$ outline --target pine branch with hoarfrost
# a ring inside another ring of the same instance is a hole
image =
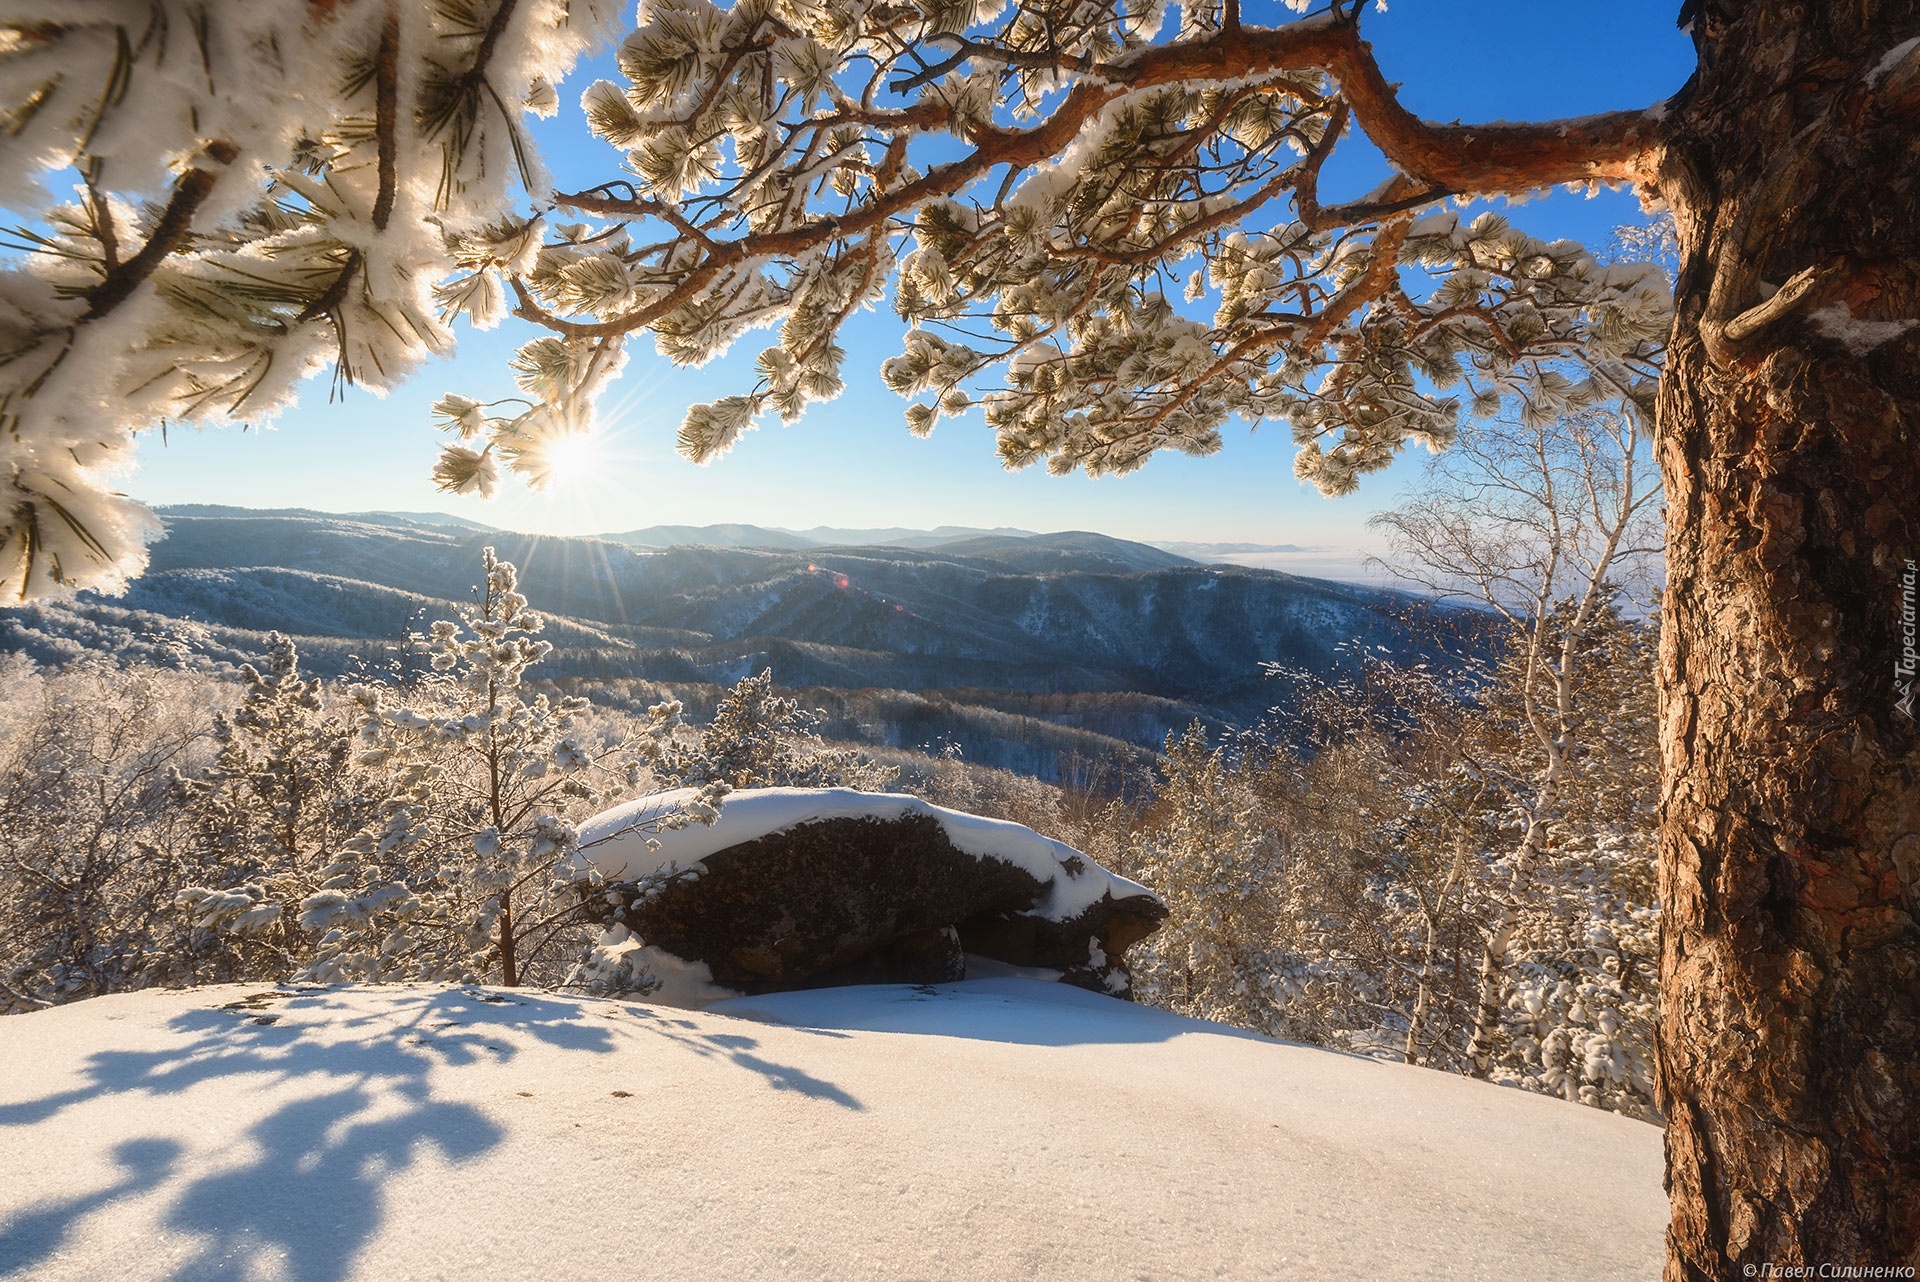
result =
[[[103,0],[55,22],[17,0],[0,0],[0,197],[30,220],[15,236],[24,262],[0,281],[0,589],[20,599],[79,586],[115,587],[140,568],[152,518],[110,487],[137,431],[167,420],[251,421],[273,414],[316,371],[381,392],[451,344],[458,317],[484,329],[510,313],[545,329],[512,362],[523,396],[487,405],[453,393],[435,411],[455,434],[433,472],[443,490],[489,495],[507,473],[541,488],[642,332],[673,362],[704,364],[753,330],[775,329],[749,386],[687,411],[679,446],[694,459],[716,458],[770,412],[789,422],[845,388],[842,327],[889,295],[909,330],[881,376],[906,398],[912,431],[980,406],[1009,465],[1124,473],[1162,449],[1212,453],[1228,420],[1285,419],[1299,442],[1298,473],[1335,494],[1412,443],[1445,447],[1461,416],[1517,401],[1539,415],[1602,402],[1648,405],[1671,305],[1657,267],[1601,264],[1575,243],[1537,241],[1490,214],[1464,222],[1448,198],[1635,178],[1645,163],[1652,118],[1631,112],[1538,126],[1433,127],[1403,111],[1359,34],[1359,5],[1269,28],[1243,26],[1236,6],[1062,8],[1054,3],[828,6],[794,0],[646,0],[619,48],[620,81],[596,81],[581,98],[591,131],[617,149],[626,175],[582,192],[551,193],[521,120],[555,110],[558,80],[611,29],[612,0],[447,0],[437,5],[291,0]],[[1396,176],[1361,200],[1323,203],[1319,173],[1356,130],[1386,153]]]
[[[498,319],[499,292],[444,283],[475,261],[511,263],[526,237],[512,216],[518,192],[546,189],[522,116],[552,110],[553,83],[609,31],[611,0],[446,0],[442,4],[290,0],[106,0],[60,7],[6,0],[0,3],[0,201],[25,221],[8,239],[20,260],[0,275],[0,593],[19,600],[86,586],[114,589],[143,567],[152,516],[113,488],[138,432],[167,421],[258,422],[288,404],[307,377],[331,369],[334,381],[382,393],[452,342],[451,316]]]
[[[1445,447],[1460,417],[1516,401],[1543,415],[1603,402],[1648,406],[1671,309],[1667,284],[1653,265],[1603,265],[1574,242],[1540,242],[1490,214],[1467,220],[1443,205],[1452,197],[1632,178],[1643,164],[1651,118],[1631,112],[1538,126],[1432,127],[1402,110],[1359,34],[1359,4],[1267,29],[1244,26],[1237,6],[990,4],[827,6],[790,0],[649,0],[620,49],[621,80],[594,83],[582,99],[591,130],[623,154],[628,176],[554,200],[588,222],[555,229],[523,273],[509,273],[516,315],[574,339],[620,342],[646,332],[673,362],[702,365],[754,330],[775,329],[749,386],[687,411],[679,447],[697,461],[719,456],[769,413],[789,422],[844,387],[842,326],[889,295],[908,332],[881,375],[904,398],[911,431],[981,406],[1007,465],[1124,473],[1162,449],[1212,453],[1229,418],[1287,420],[1300,446],[1297,471],[1331,494],[1348,490],[1410,443]],[[1330,205],[1318,195],[1322,167],[1358,131],[1386,153],[1396,176],[1360,200]]]

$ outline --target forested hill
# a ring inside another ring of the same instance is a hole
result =
[[[786,686],[967,692],[967,701],[1032,716],[1043,703],[1069,719],[1113,701],[1092,696],[1133,695],[1120,737],[1146,744],[1188,715],[1244,721],[1276,699],[1259,666],[1271,660],[1324,672],[1341,664],[1338,647],[1352,640],[1405,653],[1419,648],[1398,594],[1263,570],[1192,564],[1154,548],[1089,534],[977,536],[941,547],[635,547],[606,540],[534,537],[387,514],[254,513],[236,509],[173,509],[147,573],[123,596],[0,611],[0,647],[53,661],[91,650],[233,661],[257,654],[263,633],[277,629],[301,638],[306,665],[320,673],[399,661],[405,635],[469,596],[486,545],[518,565],[530,600],[550,616],[548,675],[685,686],[731,681],[769,664]]]

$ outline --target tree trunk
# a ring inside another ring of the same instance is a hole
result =
[[[1477,971],[1475,1015],[1466,1053],[1466,1068],[1469,1075],[1484,1080],[1490,1078],[1495,1038],[1499,1030],[1505,995],[1505,978],[1513,926],[1513,908],[1503,904],[1497,911],[1495,922],[1489,930]]]
[[[1467,1052],[1469,1075],[1482,1079],[1490,1077],[1495,1042],[1500,1028],[1506,993],[1506,981],[1511,945],[1521,906],[1530,891],[1534,872],[1540,857],[1544,825],[1535,811],[1514,860],[1504,898],[1499,903],[1487,933],[1479,968],[1475,1021]],[[1543,807],[1553,802],[1552,782],[1557,782],[1557,774],[1535,806]]]
[[[1440,945],[1440,918],[1448,899],[1464,877],[1469,857],[1468,845],[1464,834],[1455,834],[1454,853],[1448,873],[1430,902],[1422,906],[1426,929],[1422,961],[1414,1006],[1409,1022],[1404,1048],[1404,1059],[1407,1064],[1420,1064],[1427,1020],[1432,1003]]]
[[[497,927],[498,933],[498,947],[501,961],[503,986],[511,988],[519,985],[514,918],[512,907],[512,890],[502,891]]]
[[[1665,914],[1658,1077],[1668,1128],[1669,1280],[1767,1277],[1769,1266],[1920,1265],[1920,737],[1899,683],[1911,680],[1914,560],[1920,557],[1920,326],[1920,46],[1885,57],[1920,32],[1920,0],[1703,0],[1694,19],[1701,71],[1671,106],[1657,185],[1676,215],[1682,253],[1676,326],[1661,391],[1659,449],[1668,493],[1669,561],[1661,657],[1663,766],[1661,896]]]

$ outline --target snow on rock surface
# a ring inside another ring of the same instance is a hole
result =
[[[669,827],[699,795],[687,789],[640,799],[587,821],[578,853],[560,864],[559,875],[578,885],[586,914],[608,926],[593,966],[641,967],[665,983],[658,998],[696,1007],[723,995],[849,984],[945,982],[965,978],[970,952],[1020,966],[1052,968],[1064,982],[1123,997],[1131,993],[1125,951],[1164,921],[1166,906],[1146,888],[1106,871],[1077,851],[1021,825],[945,810],[910,796],[845,790],[759,789],[730,793],[713,824]]]
[[[1267,1040],[1054,984],[1002,976],[941,986],[842,988],[737,999],[701,1012],[516,991],[407,986],[297,990],[245,986],[118,995],[0,1020],[0,1276],[37,1282],[502,1280],[593,1282],[638,1271],[663,1282],[863,1278],[1050,1279],[1657,1278],[1665,1219],[1659,1130],[1610,1114],[1440,1073]]]
[[[662,829],[662,822],[694,800],[698,790],[688,788],[659,793],[629,802],[584,821],[579,830],[579,851],[559,866],[561,876],[582,876],[592,867],[608,880],[633,880],[672,866],[685,868],[721,850],[808,823],[831,819],[871,818],[889,821],[922,814],[936,819],[956,848],[971,855],[1013,863],[1051,888],[1038,912],[1052,921],[1070,918],[1107,895],[1120,899],[1151,893],[1145,887],[1105,870],[1075,849],[1019,824],[953,811],[905,794],[868,793],[847,789],[768,788],[739,790],[728,794],[714,824]]]

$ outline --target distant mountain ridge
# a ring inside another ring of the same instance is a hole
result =
[[[1247,542],[1156,541],[1151,546],[1176,554],[1197,559],[1224,554],[1257,553],[1295,554],[1326,551],[1328,549],[1290,544],[1266,544]]]
[[[744,547],[799,549],[822,546],[819,542],[791,532],[744,524],[717,524],[706,526],[665,525],[599,536],[608,542],[643,548],[662,548],[682,546]]]
[[[1136,541],[1085,531],[1042,533],[1014,527],[857,528],[820,526],[802,530],[743,523],[718,523],[707,525],[662,525],[582,537],[649,550],[683,547],[715,547],[789,550],[886,547],[921,550],[944,549],[960,554],[985,556],[1037,572],[1077,569],[1129,572],[1185,564],[1245,564],[1258,568],[1288,569],[1296,557],[1309,566],[1318,555],[1337,562],[1340,554],[1333,548],[1256,542]],[[202,517],[288,516],[504,533],[499,527],[445,513],[379,511],[339,514],[303,509],[263,510],[214,505],[177,505],[159,509],[162,515]],[[1072,553],[1072,559],[1056,559],[1054,552]]]
[[[993,530],[948,526],[927,530],[816,527],[802,531],[743,524],[719,524],[704,526],[665,525],[601,536],[606,541],[639,548],[712,547],[794,550],[837,548],[892,548],[929,551],[941,550],[957,555],[999,560],[1016,567],[1042,573],[1072,570],[1130,572],[1194,563],[1190,559],[1156,546],[1085,531],[1067,531],[1045,534],[1004,527]]]
[[[894,527],[865,529],[820,526],[802,530],[734,523],[722,523],[704,526],[664,525],[597,536],[610,541],[645,547],[688,546],[738,546],[788,548],[836,546],[930,548],[981,537],[1022,538],[1042,537],[1032,531],[1007,527],[990,528],[941,526],[929,530]]]
[[[874,529],[844,528],[820,526],[805,530],[787,531],[826,545],[855,546],[936,547],[963,540],[981,537],[1036,537],[1036,532],[1012,527],[979,528],[944,525],[929,530],[894,527]]]
[[[150,570],[123,596],[0,610],[0,648],[54,661],[98,651],[176,661],[236,662],[258,656],[268,630],[295,634],[314,672],[408,663],[404,637],[472,595],[485,545],[517,564],[532,603],[549,617],[547,674],[648,698],[661,685],[697,693],[771,665],[780,684],[849,692],[830,702],[848,734],[899,738],[903,715],[937,737],[963,713],[996,736],[1039,734],[1053,745],[1021,766],[1046,772],[1063,752],[1091,754],[1146,750],[1187,720],[1246,721],[1281,697],[1260,666],[1271,662],[1328,673],[1344,665],[1346,642],[1424,653],[1422,639],[1402,616],[1413,600],[1400,594],[1244,567],[1195,564],[1154,547],[1088,533],[972,535],[934,547],[764,547],[687,544],[646,549],[608,540],[541,537],[430,522],[408,513],[334,514],[195,507],[164,510],[167,536],[153,546]],[[873,694],[900,691],[886,725],[863,722]]]
[[[432,512],[371,511],[345,514],[304,508],[257,509],[231,505],[201,504],[175,504],[156,508],[164,523],[169,518],[204,517],[213,518],[290,517],[348,521],[376,524],[400,524],[433,528],[450,528],[477,531],[497,531],[497,527],[452,514]]]

